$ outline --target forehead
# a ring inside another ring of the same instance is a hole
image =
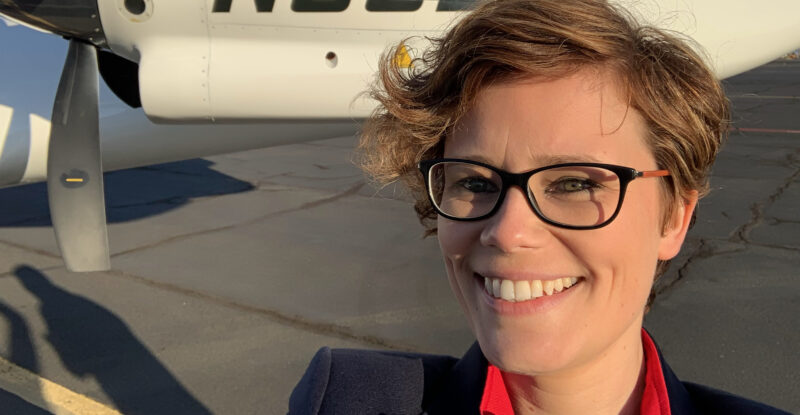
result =
[[[622,88],[610,73],[587,68],[565,78],[554,80],[531,79],[488,86],[479,93],[472,108],[456,125],[445,141],[445,156],[474,159],[516,170],[523,170],[559,162],[576,161],[589,161],[631,165],[641,163],[643,158],[652,157],[644,142],[644,123],[637,111],[630,107],[620,92]]]

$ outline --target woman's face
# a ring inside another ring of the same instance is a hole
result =
[[[493,217],[473,222],[454,221],[438,217],[438,237],[446,265],[449,281],[488,360],[507,371],[534,374],[564,370],[591,362],[627,333],[639,336],[644,307],[652,284],[657,259],[671,259],[681,246],[693,204],[677,208],[674,225],[662,234],[659,178],[632,180],[618,216],[610,225],[594,230],[567,230],[544,223],[534,214],[521,188],[510,188],[501,207]],[[656,162],[644,141],[645,127],[640,115],[621,100],[612,76],[588,70],[561,80],[506,83],[487,87],[479,95],[474,106],[445,141],[444,157],[482,161],[515,174],[560,162],[596,162],[626,166],[641,170],[657,170]],[[490,296],[485,287],[485,277],[502,280],[540,282],[544,287],[563,277],[577,279],[577,283],[563,291],[526,301],[508,301]]]

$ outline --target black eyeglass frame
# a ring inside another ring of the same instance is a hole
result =
[[[458,221],[477,221],[490,217],[496,213],[502,205],[508,189],[512,186],[516,186],[525,191],[529,203],[537,217],[544,222],[557,227],[575,230],[588,230],[601,228],[609,224],[617,217],[622,205],[628,184],[638,178],[663,177],[671,175],[667,170],[639,171],[633,168],[616,165],[600,163],[580,162],[563,163],[546,166],[520,173],[510,173],[488,164],[472,160],[453,158],[440,158],[420,161],[418,167],[423,176],[428,197],[431,204],[438,214],[448,219]],[[618,175],[620,183],[620,192],[615,211],[609,218],[600,224],[584,226],[571,225],[557,222],[548,218],[541,212],[528,184],[530,177],[538,172],[555,168],[577,166],[604,168]],[[472,218],[461,218],[452,216],[442,212],[436,203],[431,192],[429,177],[431,168],[435,165],[444,162],[457,162],[471,164],[487,168],[500,175],[502,186],[495,205],[488,213]]]

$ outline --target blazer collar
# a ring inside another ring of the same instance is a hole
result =
[[[475,342],[461,359],[453,366],[451,370],[433,390],[433,396],[423,401],[424,414],[432,415],[449,414],[478,414],[488,367],[488,362],[484,356],[477,342]]]
[[[670,405],[670,411],[672,415],[700,415],[695,409],[694,405],[692,405],[689,393],[682,382],[676,376],[667,363],[656,341],[653,338],[653,343],[655,344],[666,387]],[[646,332],[652,338],[649,331]]]
[[[423,402],[424,413],[428,415],[451,414],[479,414],[479,408],[487,373],[488,363],[476,341],[466,353],[453,367],[441,382],[437,382],[439,386],[431,387],[433,394],[426,397]],[[699,415],[692,404],[687,390],[668,365],[658,345],[654,340],[666,386],[672,415]]]

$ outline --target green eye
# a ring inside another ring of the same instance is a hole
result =
[[[498,191],[497,186],[493,183],[491,181],[480,178],[465,178],[457,182],[457,185],[470,192],[475,193],[479,193],[494,192]]]
[[[547,193],[568,193],[579,192],[592,189],[599,187],[594,181],[586,179],[570,178],[563,178],[552,183],[547,189]]]

